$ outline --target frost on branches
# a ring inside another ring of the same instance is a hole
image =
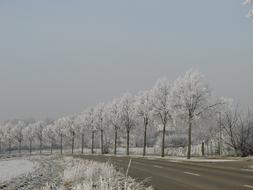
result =
[[[249,17],[253,17],[253,0],[245,0],[243,4],[249,6],[250,6],[251,10],[250,8],[250,11],[249,11],[247,16]]]
[[[37,153],[79,153],[84,154],[84,152],[99,153],[129,154],[133,153],[144,154],[159,154],[163,157],[169,154],[170,149],[183,150],[179,155],[184,155],[190,158],[193,153],[198,156],[207,154],[203,145],[201,154],[195,154],[194,147],[199,145],[212,143],[218,144],[219,148],[215,145],[214,149],[221,149],[221,143],[227,146],[222,148],[231,154],[234,154],[242,156],[253,155],[252,148],[253,122],[251,111],[244,112],[234,107],[229,109],[225,108],[229,101],[225,98],[214,97],[202,74],[197,71],[189,70],[184,75],[179,77],[175,81],[170,81],[165,78],[159,79],[151,89],[140,92],[136,95],[132,95],[128,93],[107,103],[101,103],[86,109],[80,113],[59,118],[54,121],[16,120],[10,120],[2,123],[0,129],[0,153],[12,154],[13,153],[26,153],[30,154]],[[237,140],[243,138],[244,141]],[[232,117],[233,113],[237,113]]]

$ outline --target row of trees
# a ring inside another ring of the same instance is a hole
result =
[[[158,134],[155,139],[160,142],[161,152],[161,156],[165,157],[165,147],[168,147],[168,131],[173,129],[187,135],[187,158],[190,159],[192,141],[195,143],[200,143],[215,136],[222,131],[226,133],[227,143],[235,150],[238,155],[244,155],[252,154],[252,147],[250,148],[250,139],[253,137],[252,122],[250,111],[247,118],[248,122],[247,127],[245,127],[245,122],[239,114],[231,118],[232,108],[224,98],[216,99],[212,96],[210,90],[203,77],[199,72],[190,70],[183,76],[171,82],[164,78],[158,81],[151,90],[141,92],[134,96],[128,93],[106,104],[101,103],[94,107],[89,108],[79,114],[64,117],[54,121],[31,121],[27,122],[23,121],[9,122],[4,123],[0,130],[0,151],[5,150],[11,151],[13,143],[17,143],[19,152],[20,152],[25,140],[31,154],[33,147],[33,143],[35,143],[40,152],[45,144],[50,145],[51,153],[54,147],[58,147],[63,154],[63,146],[71,146],[72,154],[77,144],[81,145],[81,152],[83,153],[85,147],[89,146],[93,155],[97,140],[96,135],[99,134],[99,138],[101,154],[107,153],[109,146],[113,146],[113,152],[117,155],[117,148],[122,138],[125,142],[126,154],[129,156],[130,140],[136,140],[141,138],[143,142],[143,154],[145,157],[147,144],[157,132],[161,134],[161,138]],[[220,124],[218,129],[216,121],[218,111],[219,113]],[[181,137],[176,136],[173,141],[184,141]],[[236,135],[243,133],[243,137]],[[154,142],[149,144],[154,147]],[[243,145],[238,145],[243,142]],[[192,133],[194,138],[192,139]]]
[[[233,148],[234,151],[237,156],[242,156],[244,157],[249,155],[253,155],[253,115],[249,108],[244,114],[243,112],[239,110],[238,106],[230,105],[229,107],[224,110],[226,111],[221,112],[221,125],[223,130],[226,135],[226,143],[229,147]]]

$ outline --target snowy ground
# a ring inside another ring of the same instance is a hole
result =
[[[112,165],[108,163],[101,163],[79,159],[74,159],[73,157],[51,156],[32,156],[32,157],[25,159],[25,157],[17,158],[5,158],[0,159],[0,177],[1,175],[0,186],[0,190],[70,190],[68,189],[77,190],[99,190],[114,189],[120,187],[120,189],[135,190],[153,190],[153,187],[146,187],[144,182],[137,182],[133,179],[120,172]]]
[[[0,182],[0,189],[3,190],[38,190],[42,188],[47,183],[52,183],[56,184],[60,183],[60,173],[62,172],[62,168],[58,161],[55,161],[55,159],[44,157],[34,157],[30,159],[32,160],[31,161],[27,160],[18,160],[14,159],[5,162],[8,162],[8,165],[4,166],[5,170],[8,170],[8,168],[13,169],[13,166],[10,166],[10,164],[14,164],[16,166],[14,171],[11,172],[12,175]],[[4,174],[1,169],[0,171],[1,175],[5,175]],[[21,171],[17,174],[16,171]],[[27,164],[25,166],[21,165],[23,164]],[[0,161],[4,163],[5,161],[4,161]]]
[[[0,160],[0,182],[2,181],[6,181],[12,178],[19,176],[23,174],[26,174],[32,171],[35,167],[35,163],[31,161],[22,159],[15,159],[11,160]]]

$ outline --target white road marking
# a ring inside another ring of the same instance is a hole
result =
[[[199,174],[188,172],[183,172],[186,174],[196,176],[201,176]]]
[[[253,189],[253,186],[248,185],[244,185],[244,187]]]
[[[156,158],[152,158],[148,157],[145,159],[152,160],[156,160]]]
[[[183,161],[171,160],[169,162],[177,163],[181,163]]]
[[[164,168],[162,166],[154,165],[153,166],[153,167],[161,169]]]

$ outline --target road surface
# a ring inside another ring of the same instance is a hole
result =
[[[151,159],[145,158],[139,157],[141,158],[132,158],[131,166],[129,171],[129,175],[137,180],[141,180],[149,178],[149,183],[157,190],[248,190],[253,189],[253,170],[246,169],[246,165],[253,165],[252,161],[247,162],[245,161],[238,161],[222,163],[200,163],[181,161],[172,160],[156,159]],[[120,168],[126,169],[128,165],[130,158],[122,156],[118,157],[97,155],[96,156],[86,155],[79,155],[78,157],[104,162],[109,160],[112,163]]]

